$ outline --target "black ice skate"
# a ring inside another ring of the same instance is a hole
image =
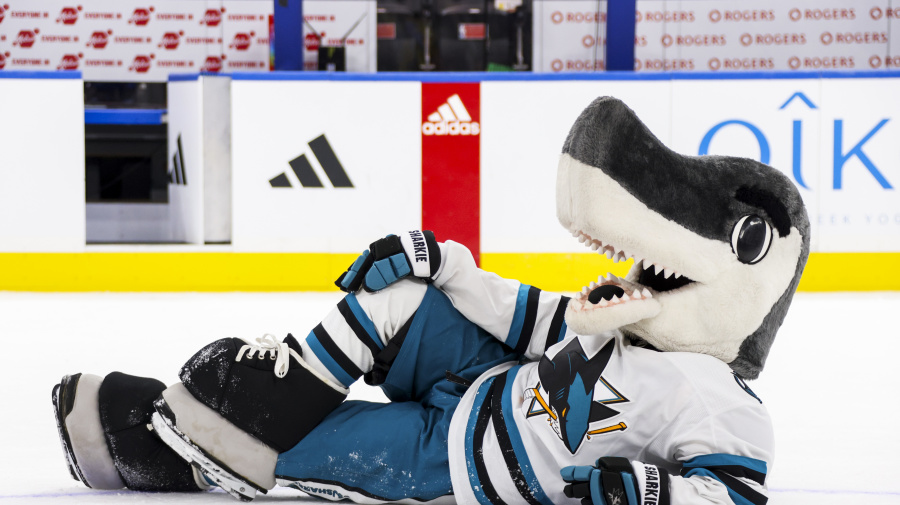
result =
[[[69,470],[73,478],[94,489],[117,489],[126,488],[143,491],[197,491],[211,487],[193,469],[148,429],[153,401],[165,387],[163,383],[152,379],[131,376],[114,372],[104,378],[88,374],[67,375],[53,388],[52,399],[58,432]]]
[[[302,358],[302,349],[294,337],[289,335],[280,343],[267,334],[254,345],[235,338],[219,340],[203,348],[186,363],[179,374],[182,382],[166,389],[155,403],[156,412],[152,418],[153,427],[162,440],[201,471],[206,477],[237,498],[247,501],[275,486],[274,470],[278,454],[292,448],[346,397],[347,390],[324,377],[308,366]]]

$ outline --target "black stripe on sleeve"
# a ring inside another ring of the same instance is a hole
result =
[[[666,471],[662,469],[658,469],[659,473],[660,481],[660,485],[658,505],[670,505],[670,480],[669,475]]]
[[[511,478],[521,496],[531,505],[541,505],[530,490],[514,450],[506,425],[502,410],[502,395],[507,379],[507,373],[503,373],[495,379],[496,394],[493,395],[491,406],[494,425],[494,431],[497,437],[499,446]]]
[[[751,469],[740,465],[718,465],[714,466],[704,466],[703,468],[717,473],[722,472],[734,477],[747,478],[761,485],[765,485],[766,474]]]
[[[561,336],[562,325],[564,321],[564,316],[566,308],[570,298],[565,296],[562,296],[552,319],[546,342],[544,348],[545,351],[560,340]]]
[[[483,445],[485,434],[492,415],[492,402],[496,392],[497,381],[495,379],[487,393],[483,403],[480,407],[473,434],[473,459],[478,479],[486,498],[494,505],[506,505],[493,486],[490,480],[484,460]]]
[[[324,328],[320,322],[313,330],[313,332],[322,346],[325,350],[345,372],[355,380],[362,376],[363,372],[357,366],[340,348],[333,340]]]
[[[522,329],[518,340],[515,349],[517,353],[521,354],[525,353],[532,338],[537,315],[538,304],[540,296],[541,290],[533,286],[529,286],[526,302],[526,306]]]
[[[715,475],[729,488],[754,505],[766,505],[768,498],[755,490],[748,485],[722,470],[712,470]]]
[[[336,305],[339,311],[356,336],[370,351],[373,357],[377,355],[381,350],[361,324],[353,313],[346,300],[347,299],[343,299]]]

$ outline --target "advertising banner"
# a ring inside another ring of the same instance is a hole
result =
[[[269,31],[274,4],[266,0],[44,0],[1,0],[0,5],[0,70],[80,70],[87,81],[110,81],[165,82],[169,73],[264,71],[270,69]]]
[[[173,241],[199,244],[203,244],[204,164],[203,146],[205,133],[202,122],[204,97],[200,78],[188,80],[170,81],[167,86],[169,107],[168,124],[169,221],[171,228]]]
[[[304,69],[309,70],[345,70],[349,72],[375,72],[377,68],[377,12],[375,0],[304,0],[303,6],[305,51],[304,56]]]
[[[85,247],[85,159],[83,83],[74,72],[71,78],[44,78],[34,73],[9,72],[0,74],[0,173],[0,252],[80,252]]]
[[[870,70],[900,68],[900,39],[897,35],[900,11],[890,0],[859,0],[852,2],[841,0],[759,0],[752,2],[741,0],[685,0],[677,2],[662,0],[637,0],[635,16],[635,70],[643,72],[664,71],[761,71]],[[604,70],[606,0],[534,0],[534,67],[536,72],[594,72]]]
[[[422,220],[422,193],[421,84],[417,82],[243,80],[236,76],[232,83],[233,248],[239,251],[358,252],[376,238],[407,229],[420,228]]]
[[[476,83],[422,83],[422,228],[433,231],[444,240],[453,240],[464,244],[477,254],[480,249],[480,215],[479,206],[481,118],[480,105],[480,84]]]
[[[671,102],[668,94],[669,82],[641,81],[586,80],[578,81],[482,82],[482,89],[481,204],[482,252],[586,252],[556,220],[555,194],[556,170],[563,144],[570,128],[584,108],[599,96],[615,96],[629,104],[660,139],[668,145],[671,125]]]

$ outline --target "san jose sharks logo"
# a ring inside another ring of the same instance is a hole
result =
[[[538,372],[540,384],[525,391],[525,399],[532,399],[527,414],[528,418],[545,415],[551,426],[571,453],[575,453],[585,438],[594,435],[628,429],[624,422],[590,430],[590,425],[616,416],[620,413],[606,405],[629,401],[601,376],[615,348],[615,340],[611,340],[593,357],[588,359],[578,339],[574,339],[551,359],[544,355],[539,363]],[[546,397],[541,393],[542,388],[546,393]]]

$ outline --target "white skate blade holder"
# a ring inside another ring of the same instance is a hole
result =
[[[229,422],[219,414],[193,398],[179,382],[167,389],[155,403],[156,411],[151,418],[151,425],[163,442],[174,450],[183,458],[201,471],[203,475],[230,494],[244,501],[251,501],[258,491],[264,493],[275,486],[274,472],[278,453],[273,449]]]
[[[252,501],[255,497],[258,489],[265,494],[265,490],[260,489],[228,472],[204,454],[200,448],[191,443],[189,439],[181,433],[156,411],[151,416],[151,425],[161,439],[184,459],[197,468],[208,479],[236,498],[246,502]]]

